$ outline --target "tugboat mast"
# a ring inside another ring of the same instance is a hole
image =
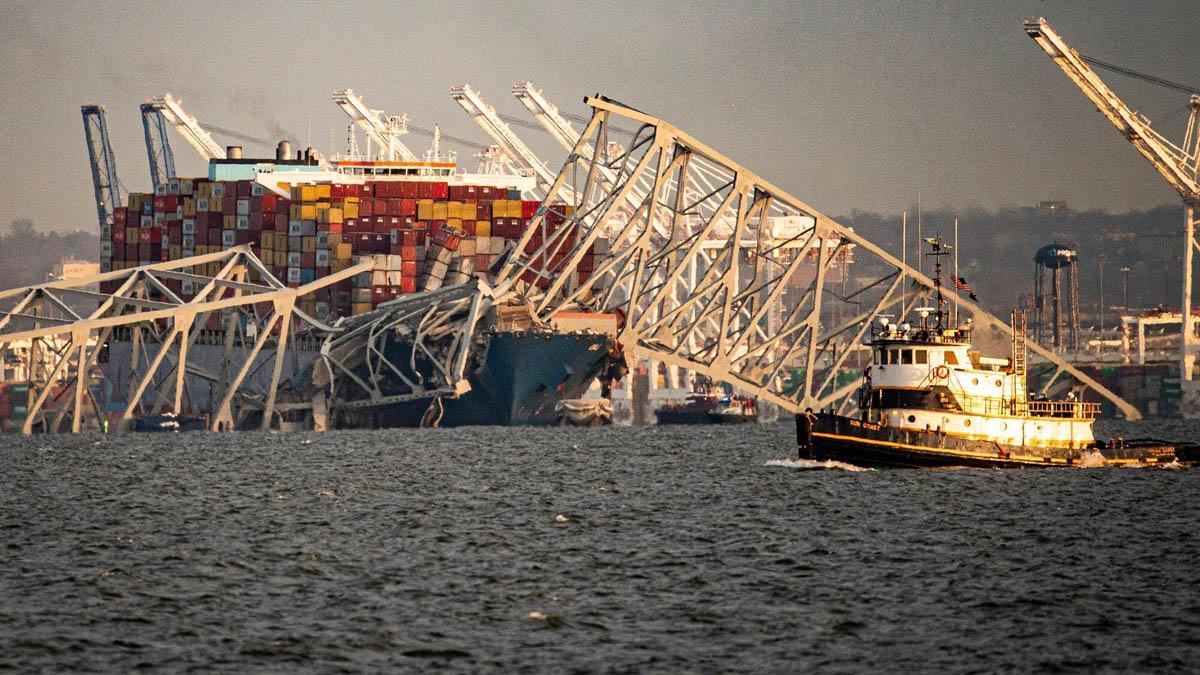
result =
[[[945,327],[943,321],[945,313],[943,308],[946,302],[942,293],[942,267],[941,258],[950,255],[951,247],[942,244],[941,236],[925,237],[925,241],[931,245],[932,251],[924,255],[935,257],[935,269],[934,282],[937,305],[935,315],[935,329],[940,336]]]

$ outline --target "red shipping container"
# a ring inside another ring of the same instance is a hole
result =
[[[393,242],[394,243],[390,243],[388,253],[391,255],[401,255],[402,244],[398,244]]]
[[[276,206],[275,211],[286,216],[290,213],[290,207],[291,203],[290,199],[281,197],[276,199]]]
[[[139,243],[138,248],[138,255],[137,259],[140,261],[158,261],[161,250],[155,251],[151,243]]]
[[[390,233],[377,233],[372,233],[372,252],[377,253],[386,253],[390,247]]]
[[[222,213],[228,215],[235,215],[236,213],[237,202],[238,196],[235,194],[230,194],[228,190],[225,196],[222,200]]]
[[[244,198],[251,196],[251,185],[252,181],[237,181],[236,192],[237,197]]]
[[[122,244],[126,241],[125,230],[124,226],[116,226],[112,227],[111,240],[112,244]],[[116,252],[116,248],[114,245],[114,253]]]
[[[210,246],[220,246],[222,243],[222,236],[223,230],[210,228],[211,229],[206,230],[206,234],[207,244]]]
[[[327,233],[339,234],[344,231],[344,223],[328,223],[327,226]]]
[[[404,278],[415,278],[417,274],[417,265],[416,261],[410,258],[405,260],[403,250],[398,254],[402,256],[401,267],[402,265],[402,274]]]
[[[400,197],[414,199],[418,198],[420,190],[419,189],[419,183],[414,181],[402,181],[397,184],[399,187]]]
[[[138,257],[139,246],[137,243],[127,242],[124,248],[124,255],[123,259],[126,261],[137,261]]]
[[[288,232],[288,214],[282,213],[276,213],[274,216],[273,230],[277,232]]]
[[[118,207],[114,209],[114,225],[125,225],[127,221],[127,213],[128,211],[127,207]]]
[[[247,230],[235,230],[235,244],[240,245],[251,243],[251,233]]]
[[[521,202],[521,211],[523,219],[529,219],[534,217],[540,204],[540,202],[525,200]]]
[[[359,217],[370,217],[374,215],[374,199],[363,199],[359,205]]]
[[[315,252],[302,252],[300,255],[301,267],[306,268],[314,268],[316,264],[316,256]]]
[[[464,235],[470,237],[474,237],[476,233],[476,225],[474,220],[464,220],[462,223],[462,227]]]
[[[403,260],[412,261],[415,265],[416,259],[416,245],[403,244],[400,254]]]
[[[162,195],[154,197],[154,211],[157,213],[163,213],[174,212],[178,206],[178,196],[170,195]]]
[[[448,183],[442,182],[431,183],[432,198],[434,199],[443,200],[448,199]]]
[[[405,216],[416,216],[416,199],[401,199],[398,203],[398,208],[394,215]]]
[[[332,199],[343,199],[346,195],[346,191],[344,186],[340,184],[332,184],[330,188],[330,195]]]
[[[349,234],[355,233],[359,231],[359,220],[355,218],[347,219],[342,223],[342,232]]]

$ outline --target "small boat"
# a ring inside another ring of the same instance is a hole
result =
[[[708,411],[707,416],[710,423],[719,424],[731,424],[754,423],[758,418],[756,401],[751,397],[734,396],[722,400],[714,407]]]
[[[1192,450],[1159,440],[1094,439],[1093,426],[1101,404],[1078,400],[1073,393],[1061,401],[1026,393],[1026,357],[1024,313],[1013,312],[1012,353],[1006,358],[986,357],[972,347],[972,321],[950,328],[941,289],[941,258],[949,250],[935,237],[926,240],[934,247],[936,307],[919,308],[920,326],[890,323],[884,316],[872,328],[872,364],[867,368],[858,395],[858,415],[848,416],[828,411],[799,413],[796,418],[799,452],[801,459],[834,460],[868,467],[1031,467],[1160,465],[1191,457]]]
[[[710,383],[706,383],[699,386],[698,390],[688,394],[683,403],[669,403],[655,410],[656,422],[661,425],[680,424],[731,424],[757,422],[757,405],[754,398],[728,394],[725,390]]]

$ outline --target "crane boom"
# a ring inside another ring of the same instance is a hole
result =
[[[1026,33],[1038,43],[1068,77],[1151,164],[1160,175],[1188,202],[1194,204],[1200,200],[1200,184],[1197,180],[1197,153],[1195,134],[1192,129],[1196,123],[1197,111],[1200,106],[1200,96],[1193,96],[1190,103],[1192,111],[1189,121],[1189,133],[1185,145],[1189,142],[1193,147],[1180,148],[1152,129],[1148,121],[1134,111],[1106,85],[1078,52],[1070,46],[1043,18],[1025,20]]]
[[[140,107],[151,179],[156,192],[160,187],[176,177],[173,154],[167,134],[167,123],[163,114],[150,103],[143,103]]]
[[[82,117],[89,158],[99,225],[103,228],[112,225],[114,209],[121,203],[121,196],[113,151],[109,139],[105,117],[105,107],[93,104],[86,104],[81,107]]]
[[[147,104],[160,112],[165,118],[201,156],[204,160],[225,159],[226,155],[225,149],[213,139],[196,118],[186,112],[182,106],[181,101],[167,93],[160,96],[154,96],[147,100]]]
[[[1109,88],[1089,66],[1084,58],[1050,27],[1044,18],[1025,20],[1024,25],[1026,31],[1076,85],[1182,197],[1185,205],[1184,244],[1181,312],[1180,371],[1183,394],[1182,410],[1185,416],[1200,415],[1200,383],[1195,380],[1195,360],[1200,351],[1200,338],[1196,334],[1192,303],[1194,256],[1200,245],[1196,238],[1196,230],[1200,222],[1195,216],[1196,207],[1200,205],[1200,183],[1197,179],[1200,168],[1200,96],[1192,94],[1189,102],[1190,112],[1182,146],[1177,146],[1152,129],[1148,120],[1135,112]]]
[[[413,162],[419,161],[416,155],[400,141],[400,137],[408,132],[407,116],[383,116],[383,111],[369,108],[359,94],[348,88],[334,90],[332,99],[351,119],[354,125],[364,130],[372,141],[384,152],[386,161],[395,161],[399,160]]]
[[[492,106],[488,105],[467,83],[451,86],[451,96],[472,118],[490,138],[506,152],[518,167],[532,172],[542,193],[547,193],[557,177],[520,139],[500,117]],[[570,194],[563,197],[569,198]]]

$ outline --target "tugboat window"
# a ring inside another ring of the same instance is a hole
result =
[[[913,364],[913,354],[911,349],[905,349],[901,351],[901,364]]]
[[[948,350],[944,352],[945,363],[949,365],[958,365],[958,361],[955,352],[951,350]]]
[[[908,422],[912,423],[916,421],[915,415],[909,415],[907,418]]]
[[[928,351],[923,349],[915,350],[915,364],[928,364]]]

